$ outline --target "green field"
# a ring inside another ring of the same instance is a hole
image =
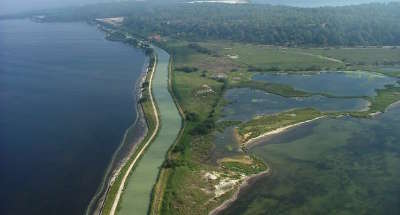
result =
[[[234,45],[228,48],[229,49],[224,48],[218,52],[222,55],[226,56],[236,62],[249,67],[254,67],[255,69],[275,71],[284,70],[290,71],[291,70],[295,71],[300,70],[310,70],[337,69],[343,68],[344,64],[342,62],[332,59],[330,59],[316,55],[310,54],[307,49],[294,49],[282,47],[276,47],[270,46],[234,44]]]
[[[400,64],[400,48],[388,48],[370,47],[365,48],[338,48],[316,49],[308,49],[307,52],[312,54],[324,56],[337,59],[349,64],[358,65],[396,65]]]

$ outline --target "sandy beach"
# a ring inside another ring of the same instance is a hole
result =
[[[244,147],[246,147],[250,145],[256,141],[266,137],[284,132],[291,128],[295,127],[312,122],[326,117],[327,116],[321,116],[319,117],[301,122],[293,124],[286,126],[270,131],[267,132],[261,135],[250,139],[244,143],[240,144]]]
[[[235,201],[236,201],[240,193],[243,192],[243,188],[244,189],[250,185],[252,181],[262,177],[269,174],[270,172],[270,168],[268,168],[268,169],[264,171],[257,174],[246,177],[240,185],[232,196],[232,197],[223,202],[221,205],[214,209],[208,214],[211,215],[216,215],[222,211],[227,208]]]

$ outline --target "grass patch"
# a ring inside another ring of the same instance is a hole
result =
[[[358,65],[387,65],[400,64],[400,49],[398,48],[393,49],[393,48],[368,47],[367,47],[365,48],[336,48],[314,49],[307,49],[306,52],[311,53],[316,55],[320,55],[341,60],[347,64]],[[303,51],[302,49],[298,51]]]
[[[236,84],[232,84],[231,83],[230,88],[250,88],[265,91],[267,92],[285,97],[305,97],[312,96],[312,93],[305,92],[297,90],[290,86],[281,84],[270,83],[259,81],[244,81]]]
[[[398,87],[391,85],[392,86],[388,86],[384,89],[378,89],[377,92],[377,96],[371,99],[370,113],[371,112],[379,112],[377,111],[384,112],[387,108],[387,107],[396,102],[400,100],[400,87]]]
[[[251,156],[251,157],[247,155],[240,155],[242,156],[229,157],[225,158],[220,161],[222,167],[230,171],[244,174],[248,176],[262,172],[268,169],[268,166],[260,159],[255,158],[257,157]]]
[[[334,61],[310,54],[305,54],[296,49],[280,47],[248,44],[238,44],[240,43],[228,44],[223,44],[211,46],[218,50],[219,55],[223,56],[238,64],[243,65],[248,67],[250,71],[258,70],[261,71],[276,71],[289,70],[293,71],[302,70],[320,70],[322,69],[344,67],[343,63]]]
[[[391,85],[389,85],[385,87],[387,88],[376,90],[377,94],[377,95],[373,97],[368,99],[371,103],[368,111],[358,112],[351,112],[350,115],[354,117],[369,117],[375,113],[382,113],[386,111],[389,106],[396,102],[400,101],[400,87]]]
[[[175,90],[175,94],[179,102],[182,106],[186,113],[192,113],[196,115],[201,120],[206,119],[213,108],[213,106],[220,97],[221,88],[223,83],[207,78],[201,77],[199,72],[187,73],[179,71],[175,71],[173,75],[175,79],[174,82],[175,83],[174,88],[180,90]],[[204,91],[206,89],[211,89],[212,91],[208,92]]]
[[[241,141],[244,142],[268,132],[284,127],[323,116],[323,113],[317,110],[310,108],[304,109],[299,109],[281,113],[273,115],[267,115],[255,118],[249,121],[242,124],[238,126],[238,132],[241,138]]]

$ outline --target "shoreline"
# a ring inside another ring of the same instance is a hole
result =
[[[120,185],[117,192],[116,197],[115,197],[109,214],[114,215],[117,209],[124,188],[126,183],[126,181],[130,174],[133,168],[144,152],[153,140],[157,134],[160,126],[160,122],[159,117],[158,110],[155,103],[152,92],[152,82],[154,74],[156,69],[157,63],[157,57],[155,57],[155,62],[152,68],[151,69],[151,74],[146,75],[150,75],[149,80],[149,84],[148,86],[150,99],[155,118],[155,124],[156,124],[153,132],[149,138],[146,142],[140,149],[140,150],[128,167],[128,169],[123,177]],[[137,151],[136,149],[135,152]],[[130,156],[128,159],[129,160]],[[119,173],[117,176],[118,177]],[[101,213],[102,215],[102,210]]]
[[[120,144],[112,156],[112,158],[105,172],[98,189],[90,201],[85,211],[85,215],[99,215],[103,214],[103,210],[110,190],[121,173],[122,169],[127,165],[129,161],[136,152],[148,134],[149,129],[143,105],[140,101],[143,95],[143,84],[146,80],[149,74],[152,75],[156,66],[154,63],[153,68],[150,68],[150,57],[145,54],[145,59],[140,76],[135,83],[134,86],[133,94],[136,99],[136,110],[137,116],[135,120],[125,131]],[[116,41],[108,38],[108,36],[111,31],[100,22],[86,22],[87,24],[92,25],[97,24],[96,28],[105,33],[105,40],[112,42]],[[139,135],[135,137],[131,141],[127,139],[132,131],[137,131],[136,126],[143,129]],[[135,45],[134,48],[146,51],[144,46]],[[118,41],[125,44],[125,41]],[[151,93],[151,85],[149,85],[150,91]],[[127,44],[129,47],[133,44]],[[111,26],[112,30],[115,26]]]
[[[268,167],[268,169],[262,172],[246,177],[242,183],[241,183],[232,196],[217,207],[208,213],[208,215],[217,215],[221,212],[227,208],[237,200],[240,194],[240,193],[244,192],[244,189],[250,186],[252,181],[270,174],[271,172],[271,167]],[[300,126],[326,117],[328,116],[321,116],[312,119],[293,124],[269,131],[259,136],[250,139],[244,143],[240,144],[242,148],[246,148],[250,146],[255,144],[255,142],[259,140],[267,137],[273,135],[282,133],[292,128]],[[235,128],[235,133],[237,132]],[[235,137],[238,138],[240,137]]]
[[[389,110],[398,106],[399,104],[400,106],[400,100],[398,101],[397,101],[389,105],[385,110],[385,112]]]
[[[259,178],[269,175],[271,171],[269,166],[268,169],[259,173],[246,177],[243,181],[239,186],[232,196],[228,199],[208,213],[208,215],[217,215],[221,212],[227,208],[238,199],[239,195],[244,191],[242,190],[250,186],[253,180],[257,180]]]
[[[252,145],[257,141],[261,139],[265,138],[269,136],[282,133],[292,128],[306,124],[326,117],[328,116],[320,116],[309,120],[304,121],[289,125],[272,130],[264,133],[256,137],[250,139],[245,142],[240,144],[241,146],[246,148],[250,145]]]
[[[98,189],[92,198],[85,212],[85,215],[89,215],[102,214],[102,212],[106,198],[111,187],[120,173],[122,169],[127,163],[130,157],[134,154],[137,149],[138,145],[143,141],[148,131],[148,127],[146,125],[146,116],[145,118],[143,107],[140,102],[140,99],[142,95],[142,84],[146,81],[147,72],[149,69],[149,61],[150,60],[146,59],[143,65],[141,76],[137,80],[134,86],[134,90],[133,91],[136,98],[136,114],[137,116],[135,120],[125,131],[122,139],[120,144],[114,153],[108,167],[107,168],[103,177],[103,179]],[[127,142],[127,139],[130,133],[136,126],[140,126],[144,129],[142,133],[136,137],[132,142]]]

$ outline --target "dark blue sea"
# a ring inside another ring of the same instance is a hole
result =
[[[136,119],[135,84],[140,76],[145,60],[144,54],[139,50],[117,42],[111,42],[104,39],[104,33],[85,23],[37,23],[27,20],[0,20],[0,192],[0,214],[82,214],[96,191],[113,154],[120,144],[125,131]]]

